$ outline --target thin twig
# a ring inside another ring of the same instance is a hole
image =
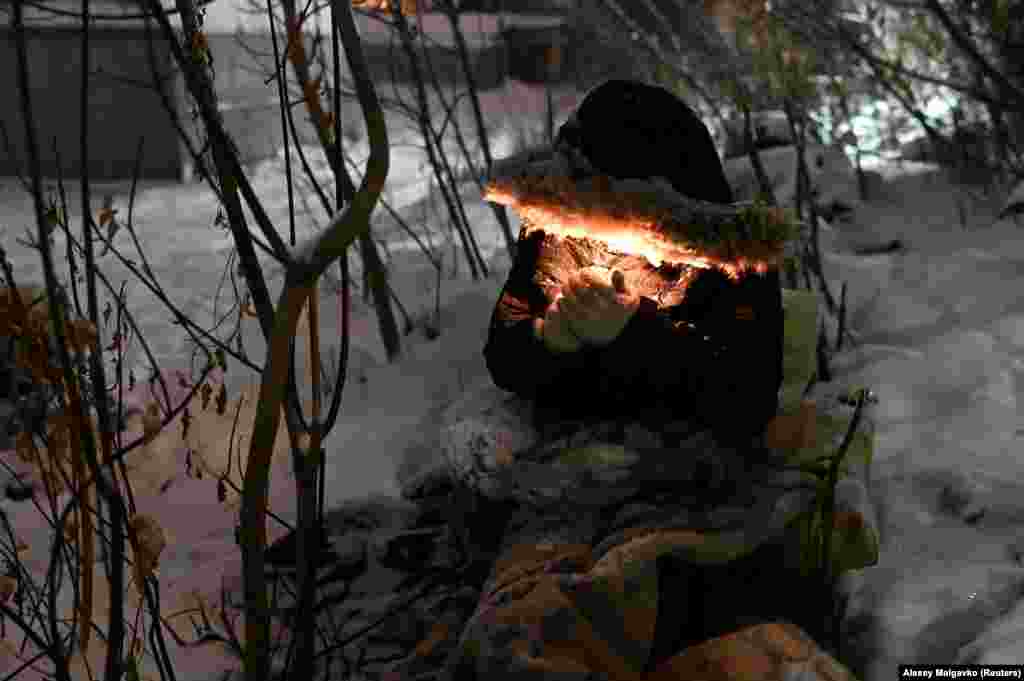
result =
[[[58,188],[61,204],[61,213],[58,221],[67,239],[66,246],[66,257],[68,261],[70,285],[77,315],[79,319],[86,317],[81,305],[78,287],[78,271],[77,262],[70,244],[70,237],[68,205],[63,178],[63,165],[57,142],[57,138],[55,135],[52,140],[52,146],[54,154]]]
[[[844,280],[841,290],[840,304],[838,316],[838,327],[836,343],[836,353],[842,350],[845,333],[847,310],[847,301],[846,296],[847,288],[847,284]]]
[[[428,126],[433,135],[438,158],[442,163],[444,170],[443,176],[447,181],[457,209],[461,223],[464,227],[473,254],[476,259],[481,272],[485,278],[489,276],[488,268],[479,248],[472,228],[467,217],[459,189],[456,176],[443,149],[443,130],[435,133],[432,126]],[[434,90],[443,108],[447,109],[446,115],[454,119],[455,104],[450,105],[445,101],[443,89],[433,65],[433,61],[428,50],[424,50],[423,53],[426,69],[431,79]],[[457,141],[462,149],[471,168],[471,159],[461,134],[460,126],[456,123],[453,127]],[[413,65],[418,75],[419,71],[417,66]],[[397,22],[403,20],[396,15]]]
[[[261,371],[262,367],[254,363],[215,337],[196,323],[186,315],[169,299],[164,291],[147,277],[140,272],[131,261],[124,257],[117,248],[111,245],[110,251],[117,257],[121,264],[130,270],[135,277],[153,293],[168,310],[174,318],[174,322],[182,326],[193,337],[194,343],[201,344],[194,334],[199,334],[212,344],[234,358],[249,369],[257,372]]]
[[[465,225],[457,205],[459,198],[451,196],[449,188],[444,177],[442,161],[444,154],[443,149],[437,149],[439,143],[430,118],[429,101],[420,71],[411,33],[404,19],[399,12],[396,18],[402,48],[409,66],[413,70],[418,113],[416,119],[420,129],[431,166],[436,177],[438,189],[448,209],[451,225],[456,231],[462,244],[464,255],[469,266],[472,278],[476,280],[480,278],[477,259],[466,231],[467,225]]]
[[[48,307],[53,324],[65,383],[71,385],[74,379],[64,331],[64,315],[55,297],[59,288],[50,250],[50,242],[44,214],[40,162],[31,97],[31,91],[22,3],[16,2],[13,6],[13,17],[12,24],[14,29],[18,81],[22,120],[25,127],[25,138],[29,160],[29,168],[32,184],[32,192],[45,281],[48,294]],[[53,634],[53,660],[56,666],[56,674],[59,681],[71,681],[63,645],[56,633],[55,613],[51,613],[51,630]],[[92,444],[91,432],[84,437],[88,443]],[[62,393],[59,397],[63,407],[64,399]],[[56,605],[51,601],[54,610]]]
[[[184,52],[168,17],[163,13],[158,0],[145,0],[156,17],[173,55],[185,75],[189,90],[197,102],[205,124],[210,134],[219,178],[231,229],[258,315],[261,329],[265,338],[269,339],[272,328],[274,313],[268,288],[253,247],[252,236],[248,230],[237,191],[241,189],[279,261],[288,262],[289,257],[287,248],[268,222],[264,224],[260,219],[261,211],[237,159],[237,153],[225,131],[216,104],[216,98],[208,74]],[[195,40],[199,30],[194,7],[189,0],[176,0],[188,42]]]
[[[937,0],[924,0],[927,7],[940,22],[946,30],[950,37],[960,50],[979,66],[984,74],[1000,87],[1003,92],[1008,94],[1018,108],[1024,108],[1024,90],[1019,88],[1002,73],[993,67],[989,61],[981,54],[978,48],[952,20],[948,13]]]
[[[483,119],[482,109],[478,94],[478,89],[467,46],[458,17],[458,11],[453,2],[448,0],[442,3],[442,10],[446,13],[453,32],[460,61],[469,91],[469,96],[473,109],[478,139],[484,156],[485,170],[489,173],[493,160],[491,154],[489,134]],[[513,235],[505,207],[494,204],[490,204],[503,233],[510,258],[514,258],[516,241]],[[479,181],[475,170],[472,175]]]

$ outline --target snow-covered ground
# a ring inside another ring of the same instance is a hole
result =
[[[487,374],[481,354],[490,313],[509,264],[499,226],[472,183],[460,187],[481,252],[491,261],[489,280],[471,281],[458,239],[438,225],[448,224],[443,202],[435,195],[432,207],[427,203],[429,165],[399,121],[389,121],[393,155],[384,196],[425,242],[435,247],[442,260],[440,338],[429,342],[420,327],[403,339],[403,361],[387,365],[373,310],[353,295],[349,372],[337,425],[327,439],[326,507],[375,494],[397,495],[396,469],[409,445],[418,439],[427,415]],[[208,470],[202,481],[185,476],[185,450],[177,421],[150,447],[129,457],[131,476],[138,489],[138,512],[154,514],[167,534],[168,544],[160,563],[162,606],[165,615],[193,605],[195,591],[217,600],[223,579],[237,580],[241,568],[233,533],[237,507],[217,502],[215,473],[225,471],[236,398],[244,398],[235,448],[233,478],[240,484],[237,451],[247,451],[246,423],[252,421],[259,376],[230,361],[225,380],[232,403],[226,416],[197,412],[192,428]],[[225,271],[232,243],[230,234],[213,226],[219,207],[207,187],[142,183],[138,188],[132,219],[151,267],[170,300],[185,313],[205,323],[224,313],[233,296]],[[426,258],[383,208],[377,208],[375,236],[387,245],[392,288],[413,319],[433,319],[437,275]],[[110,254],[102,262],[114,288],[127,281],[127,306],[164,369],[187,369],[186,331],[169,323],[173,315]],[[42,281],[38,254],[17,243],[34,224],[31,201],[15,178],[0,178],[0,237],[19,283]],[[251,180],[273,223],[288,239],[288,205],[281,158],[254,168]],[[21,557],[36,570],[45,569],[50,531],[43,518],[32,506],[9,506],[13,528],[32,548]],[[185,651],[170,644],[179,679],[195,679],[239,665],[212,646]],[[522,106],[543,112],[543,90],[513,83],[505,92],[489,93],[485,108],[488,119],[516,119]],[[279,456],[271,484],[270,507],[285,520],[294,524],[294,485],[287,457]],[[321,298],[321,340],[326,352],[336,354],[341,335],[339,302],[328,280]],[[534,140],[543,127],[539,120],[518,119],[518,127],[490,131],[493,153],[499,157],[509,153],[522,134]],[[318,200],[311,195],[308,209],[296,198],[298,240],[326,221]],[[129,183],[93,184],[95,211],[105,193],[113,194],[120,218],[127,218]],[[246,317],[242,323],[244,347],[249,356],[261,361],[266,349],[256,321]],[[77,182],[67,183],[72,228],[80,231],[80,197]],[[281,288],[281,272],[260,251],[274,301]],[[306,150],[317,175],[330,192],[329,172],[318,150]],[[563,120],[581,93],[558,92],[558,120]],[[123,228],[115,238],[115,246],[140,265],[129,235]],[[358,145],[348,151],[360,171],[368,150]],[[186,617],[171,619],[186,638],[195,637]],[[285,532],[272,521],[267,526],[271,543]],[[55,237],[55,258],[64,259],[65,239]],[[7,451],[6,462],[18,471],[27,470]],[[13,661],[0,650],[0,674]],[[297,366],[306,367],[304,347],[299,346]],[[354,255],[351,262],[358,279],[359,258]],[[97,602],[105,602],[101,578]],[[144,402],[141,391],[131,401]],[[67,589],[60,601],[71,602]],[[106,615],[95,609],[98,622]]]
[[[836,291],[847,281],[851,321],[862,343],[836,363],[838,380],[868,385],[879,395],[875,488],[884,536],[880,564],[855,576],[850,629],[857,639],[849,654],[867,681],[889,679],[899,663],[972,661],[1007,662],[1024,659],[1024,478],[1017,455],[1024,403],[1024,303],[1018,296],[1024,281],[1024,234],[1012,220],[993,221],[999,206],[971,204],[967,230],[961,229],[956,201],[961,194],[926,165],[879,165],[885,191],[859,207],[852,222],[825,230],[826,270]],[[447,268],[442,280],[441,337],[430,342],[419,329],[403,340],[406,350],[400,363],[384,363],[373,311],[355,299],[351,367],[338,423],[327,442],[327,503],[396,492],[396,473],[408,450],[424,437],[433,413],[474,381],[487,379],[481,353],[490,312],[509,265],[492,212],[467,189],[466,209],[492,265],[490,279],[470,281],[463,262],[458,278],[449,273],[454,246],[445,246]],[[167,492],[139,496],[140,510],[154,514],[170,539],[159,568],[165,614],[184,606],[193,590],[213,597],[224,579],[237,581],[239,561],[233,539],[234,511],[217,501],[213,477],[185,478],[182,443],[168,435],[139,457],[133,474],[144,488],[154,489],[171,479]],[[211,226],[217,206],[202,187],[143,186],[133,215],[141,240],[170,297],[188,314],[210,313],[225,261],[228,237]],[[425,259],[383,217],[378,237],[392,241],[392,285],[411,315],[432,310],[434,275]],[[128,286],[128,303],[162,360],[180,358],[184,335],[144,286]],[[2,239],[19,276],[39,281],[35,255],[13,244],[29,206],[15,182],[5,180],[0,189]],[[422,194],[420,160],[396,150],[388,189],[409,219],[420,220],[422,207],[408,205]],[[195,679],[238,665],[214,648],[185,651],[171,644],[179,679]],[[30,505],[7,506],[18,534],[30,544],[29,563],[42,566],[49,532]],[[231,418],[207,414],[192,429],[211,438],[205,454],[209,468],[222,471]],[[257,188],[277,224],[285,225],[286,197],[278,176],[267,167],[255,175]],[[287,463],[282,457],[272,478],[271,507],[288,521],[294,520],[293,489]],[[325,346],[337,344],[339,315],[335,298],[324,292],[321,335]],[[852,247],[901,239],[906,250],[889,255],[855,256]],[[231,364],[226,379],[232,399],[257,381],[256,377]],[[254,358],[265,349],[252,319],[244,321],[245,347]],[[111,187],[126,214],[126,186]],[[428,219],[437,244],[444,220]],[[110,267],[115,286],[126,276],[120,268]],[[496,131],[500,156],[511,144]],[[300,215],[300,237],[312,220]],[[130,239],[122,232],[116,244],[127,249]],[[271,541],[283,533],[271,522]],[[844,187],[822,187],[843,194]]]

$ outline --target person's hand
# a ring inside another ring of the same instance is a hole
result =
[[[560,302],[565,299],[559,296],[548,308],[543,319],[536,319],[534,328],[536,336],[541,339],[549,350],[558,353],[565,353],[579,351],[582,347],[582,343],[570,327],[568,317]]]
[[[603,346],[612,342],[622,331],[639,307],[640,297],[627,290],[623,275],[617,271],[608,274],[604,268],[592,267],[573,274],[564,288],[560,305],[567,315],[572,332],[585,344]]]

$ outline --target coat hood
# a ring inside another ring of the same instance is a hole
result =
[[[553,148],[529,151],[495,163],[485,188],[484,200],[515,208],[526,231],[541,230],[547,234],[598,241],[615,253],[642,256],[656,267],[666,264],[721,268],[736,278],[746,270],[764,271],[781,263],[785,246],[795,233],[796,224],[787,211],[752,202],[725,205],[696,200],[679,193],[664,178],[620,179],[597,173],[580,153],[564,144]]]

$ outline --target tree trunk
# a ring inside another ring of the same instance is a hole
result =
[[[363,261],[363,266],[372,295],[377,315],[378,325],[389,362],[393,362],[400,355],[400,335],[392,307],[386,272],[370,232],[368,230],[359,237],[360,251]]]
[[[1024,2],[1015,2],[1009,8],[1008,30],[1004,40],[998,49],[999,59],[1002,63],[1002,71],[1010,81],[1016,84],[1020,87],[1024,87]],[[1019,107],[1009,106],[1004,113],[1008,123],[1009,135],[1015,148],[1019,151],[1024,145],[1024,112]],[[1009,93],[1001,92],[1003,101],[1012,101]]]
[[[389,363],[393,361],[400,355],[401,347],[400,336],[391,303],[390,291],[387,281],[387,274],[374,241],[371,222],[364,233],[358,239],[360,256],[362,261],[364,301],[368,302],[372,296],[382,340]],[[341,141],[340,136],[334,144],[324,148],[335,175],[340,179],[346,202],[350,202],[356,193],[356,189],[347,173],[341,151]]]
[[[855,168],[858,185],[858,193],[860,200],[864,201],[868,199],[867,178],[862,166],[862,154],[859,140],[854,132],[855,164]],[[844,91],[838,95],[838,101],[843,117],[851,127],[851,132],[853,132],[853,117],[850,110],[848,98],[848,94]]]
[[[810,265],[817,278],[828,310],[832,313],[836,313],[836,305],[823,272],[819,236],[818,214],[814,198],[811,193],[812,189],[810,175],[806,165],[805,153],[806,143],[806,115],[801,111],[799,121],[792,101],[787,99],[783,104],[789,126],[796,145],[796,160],[797,192],[795,206],[798,219],[802,220],[804,202],[807,203],[811,230],[809,248]]]
[[[743,143],[747,150],[749,160],[758,182],[760,192],[769,205],[776,206],[777,202],[772,186],[762,163],[754,141],[750,108],[743,105],[742,110],[744,120]]]

